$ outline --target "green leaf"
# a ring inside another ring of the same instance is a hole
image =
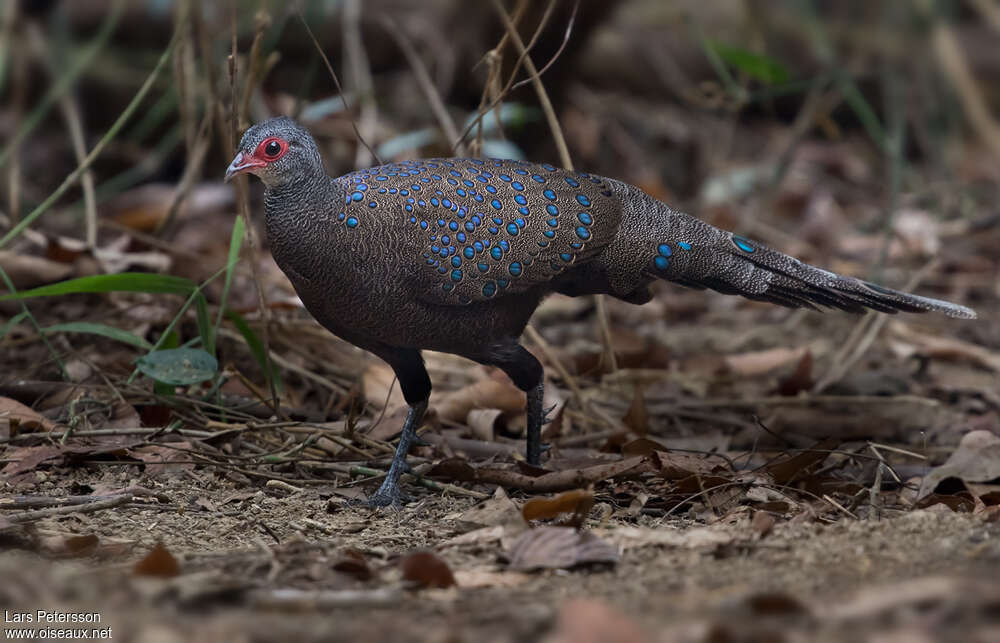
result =
[[[183,348],[177,348],[152,352],[136,360],[136,364],[139,371],[157,381],[170,385],[179,386],[195,384],[213,378],[218,370],[218,363],[215,357],[201,349]]]
[[[754,78],[766,84],[783,84],[789,80],[790,75],[787,69],[782,63],[771,57],[763,54],[759,54],[742,48],[730,46],[716,41],[708,41],[708,45],[724,62]]]
[[[152,344],[141,337],[127,331],[105,324],[86,322],[68,322],[70,323],[57,324],[41,329],[44,334],[51,334],[61,332],[69,332],[95,334],[128,344],[147,351],[152,349]]]
[[[226,315],[243,337],[254,358],[263,370],[269,382],[273,379],[275,391],[280,395],[282,388],[282,382],[279,370],[274,367],[265,350],[264,344],[247,323],[244,318],[234,311],[227,310]]]
[[[191,293],[197,286],[193,281],[180,277],[150,273],[120,273],[118,274],[88,276],[56,283],[29,290],[0,295],[0,301],[25,299],[37,297],[85,293],[128,292],[166,293],[184,295]]]

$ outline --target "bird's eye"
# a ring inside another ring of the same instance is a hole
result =
[[[280,144],[276,141],[272,140],[266,144],[264,152],[266,156],[270,157],[274,157],[278,155],[281,150]]]

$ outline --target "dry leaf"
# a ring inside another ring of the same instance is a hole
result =
[[[554,498],[535,498],[527,501],[522,508],[522,515],[526,521],[554,518],[565,513],[585,516],[594,504],[594,497],[591,490],[579,489],[562,493]]]
[[[649,428],[649,416],[643,395],[642,385],[637,382],[634,388],[634,393],[632,402],[628,411],[621,421],[638,435],[643,436],[647,435]]]
[[[514,502],[510,500],[503,488],[498,486],[492,497],[462,513],[457,519],[461,523],[475,528],[487,526],[502,525],[518,525],[523,528],[527,526],[520,510]]]
[[[935,491],[944,480],[955,477],[965,483],[985,483],[1000,479],[1000,438],[988,430],[975,430],[964,435],[956,449],[944,464],[931,470],[923,480],[917,500],[922,499]]]
[[[445,392],[433,397],[432,402],[442,420],[459,423],[466,422],[470,412],[475,409],[496,409],[508,413],[522,413],[525,407],[525,394],[512,383],[507,377],[503,375],[503,379],[495,378],[482,379],[455,391]]]
[[[617,564],[620,560],[620,555],[617,549],[591,532],[582,531],[569,527],[544,526],[527,530],[513,541],[507,553],[510,569],[522,571],[551,568],[568,569],[577,565],[602,563]]]
[[[403,557],[399,563],[404,579],[417,584],[422,588],[447,588],[456,584],[455,579],[448,565],[434,553],[424,551],[420,552],[414,552]]]
[[[364,581],[370,580],[373,576],[373,573],[367,562],[366,558],[362,552],[353,548],[346,548],[340,552],[338,559],[333,563],[332,568],[337,571],[347,574],[359,580]]]
[[[490,568],[458,570],[453,573],[458,587],[467,588],[512,588],[522,585],[532,577],[528,574],[510,571],[500,571]]]
[[[39,430],[50,431],[55,429],[56,423],[46,418],[27,406],[13,399],[5,397],[0,397],[0,436],[10,436],[11,425],[16,423],[19,431],[35,431]]]
[[[137,562],[133,568],[134,574],[141,576],[148,576],[166,578],[177,576],[180,572],[180,566],[176,559],[162,543],[158,543],[144,558]]]

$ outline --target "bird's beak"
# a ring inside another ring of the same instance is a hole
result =
[[[256,168],[265,167],[267,163],[257,159],[251,155],[245,154],[241,150],[235,157],[227,169],[225,176],[225,182],[229,182],[234,177],[239,174],[249,172]]]

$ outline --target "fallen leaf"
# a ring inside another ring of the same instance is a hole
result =
[[[964,483],[987,483],[1000,478],[1000,438],[987,430],[975,430],[964,435],[956,449],[944,464],[931,470],[924,478],[918,496],[918,501],[936,491],[945,480],[952,478],[960,480]]]
[[[626,414],[622,419],[622,422],[638,435],[643,436],[647,435],[649,428],[649,415],[643,395],[643,390],[641,384],[637,382],[634,388],[634,392],[633,399]]]
[[[578,489],[562,493],[553,498],[535,498],[527,501],[522,508],[522,515],[526,521],[554,518],[562,514],[567,513],[585,517],[594,503],[593,491],[582,489]]]
[[[364,581],[370,580],[373,576],[373,573],[367,562],[366,558],[362,552],[353,548],[346,548],[340,552],[337,560],[333,563],[332,568],[337,571],[347,574],[359,580]]]
[[[54,430],[57,425],[34,410],[18,401],[7,397],[0,397],[0,435],[11,435],[12,424],[16,424],[19,431],[36,431],[40,429],[46,431]]]
[[[162,543],[158,543],[145,557],[136,563],[133,569],[134,574],[141,576],[148,576],[165,578],[174,577],[180,574],[180,566],[176,559]]]
[[[445,421],[461,423],[466,421],[470,412],[475,409],[495,409],[508,413],[522,413],[525,407],[525,394],[504,375],[503,379],[495,378],[482,379],[455,391],[444,392],[432,399],[432,405],[436,408],[441,419]]]
[[[603,563],[616,564],[620,561],[620,554],[616,548],[589,531],[582,531],[569,527],[543,526],[527,530],[514,540],[506,553],[510,569],[521,571],[529,571],[539,569],[568,569],[578,565]]]
[[[399,563],[404,579],[412,582],[423,588],[446,588],[457,584],[449,567],[442,559],[432,552],[418,551],[404,556]]]
[[[527,526],[525,522],[521,511],[514,502],[510,500],[503,488],[498,486],[494,494],[490,499],[478,504],[459,515],[457,519],[459,523],[475,528],[487,526],[501,525],[519,525],[523,528]]]

